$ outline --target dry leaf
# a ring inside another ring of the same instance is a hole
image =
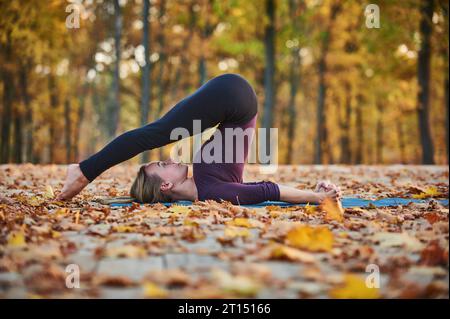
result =
[[[7,243],[8,247],[17,248],[23,247],[26,246],[25,234],[23,230],[18,230],[20,231],[14,231],[10,233],[9,234],[7,238]]]
[[[321,207],[322,210],[326,212],[325,220],[330,221],[334,220],[340,222],[344,221],[343,213],[344,215],[344,210],[340,201],[338,201],[328,198],[326,198],[322,203],[320,207]]]
[[[442,196],[442,193],[438,191],[437,187],[433,186],[432,186],[425,188],[425,191],[419,194],[414,194],[412,197],[416,199],[422,199],[438,197]]]
[[[299,226],[289,231],[286,236],[286,240],[285,240],[287,244],[298,248],[307,250],[312,251],[329,251],[332,249],[334,240],[333,235],[329,229],[325,227],[311,227],[306,225],[304,226]]]
[[[333,289],[329,291],[329,295],[333,298],[346,299],[375,299],[380,298],[380,293],[378,288],[369,288],[366,284],[365,280],[356,275],[350,274],[344,275],[344,281],[342,286]]]
[[[147,298],[167,298],[168,294],[168,291],[165,289],[161,287],[160,287],[154,283],[150,282],[147,282],[143,284],[144,296]]]
[[[248,229],[237,227],[231,226],[227,226],[224,231],[224,236],[229,238],[244,237],[249,237],[250,235],[250,233]]]
[[[316,261],[314,256],[312,254],[287,246],[274,243],[267,248],[270,250],[270,258],[275,259],[283,259],[293,261],[297,261],[305,263],[313,263]]]
[[[424,245],[416,238],[411,236],[407,233],[403,232],[404,233],[399,233],[379,232],[371,237],[372,241],[379,243],[380,247],[403,247],[409,251],[414,252],[421,251]]]

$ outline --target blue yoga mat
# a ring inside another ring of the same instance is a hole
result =
[[[343,207],[367,207],[371,204],[378,207],[380,207],[406,205],[411,202],[420,203],[426,203],[430,200],[411,199],[401,198],[386,198],[375,200],[369,200],[358,198],[346,197],[341,200]],[[277,201],[267,201],[261,203],[250,205],[241,205],[244,207],[255,207],[278,206],[282,207],[297,206],[304,206],[307,204],[294,204],[285,202]],[[187,206],[192,205],[192,201],[178,201],[171,203],[161,203],[166,206],[177,205]],[[109,206],[116,207],[122,207],[131,206],[131,203],[126,203],[124,204],[112,204]],[[443,206],[448,206],[449,202],[448,198],[443,200],[438,200]]]

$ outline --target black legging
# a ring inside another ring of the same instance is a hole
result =
[[[235,74],[223,74],[208,81],[192,94],[180,101],[167,113],[159,120],[136,129],[128,131],[114,139],[101,150],[80,163],[80,168],[86,178],[91,182],[104,171],[145,151],[164,146],[175,141],[170,139],[170,134],[173,129],[179,127],[187,129],[190,135],[193,136],[193,120],[201,120],[201,132],[220,123],[227,122],[238,124],[246,123],[257,114],[257,100],[256,95],[252,87],[242,76]]]

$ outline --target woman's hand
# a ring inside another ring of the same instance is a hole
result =
[[[316,184],[315,192],[319,193],[328,194],[321,196],[336,198],[336,199],[340,199],[342,198],[342,194],[340,188],[336,185],[332,183],[328,180],[321,180],[323,181],[319,181],[317,185]]]

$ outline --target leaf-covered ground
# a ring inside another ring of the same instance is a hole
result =
[[[340,186],[345,196],[356,196],[373,199],[386,197],[429,198],[429,203],[385,208],[341,208],[331,202],[317,208],[313,206],[284,208],[272,207],[253,209],[213,202],[197,202],[194,206],[167,208],[159,204],[112,209],[95,201],[102,197],[126,195],[138,167],[123,165],[112,168],[92,183],[71,202],[63,203],[53,199],[65,177],[65,166],[37,166],[27,165],[0,165],[0,298],[74,297],[79,298],[140,298],[144,297],[195,298],[234,297],[283,298],[448,298],[449,273],[448,264],[449,236],[448,209],[433,199],[448,198],[448,167],[428,166],[292,166],[280,167],[275,175],[261,175],[257,166],[248,166],[246,180],[268,179],[303,188],[313,188],[320,179],[329,179]],[[66,280],[74,268],[65,268],[72,263],[80,268],[80,288],[67,288]],[[377,284],[376,270],[380,272],[379,288],[369,288]]]

